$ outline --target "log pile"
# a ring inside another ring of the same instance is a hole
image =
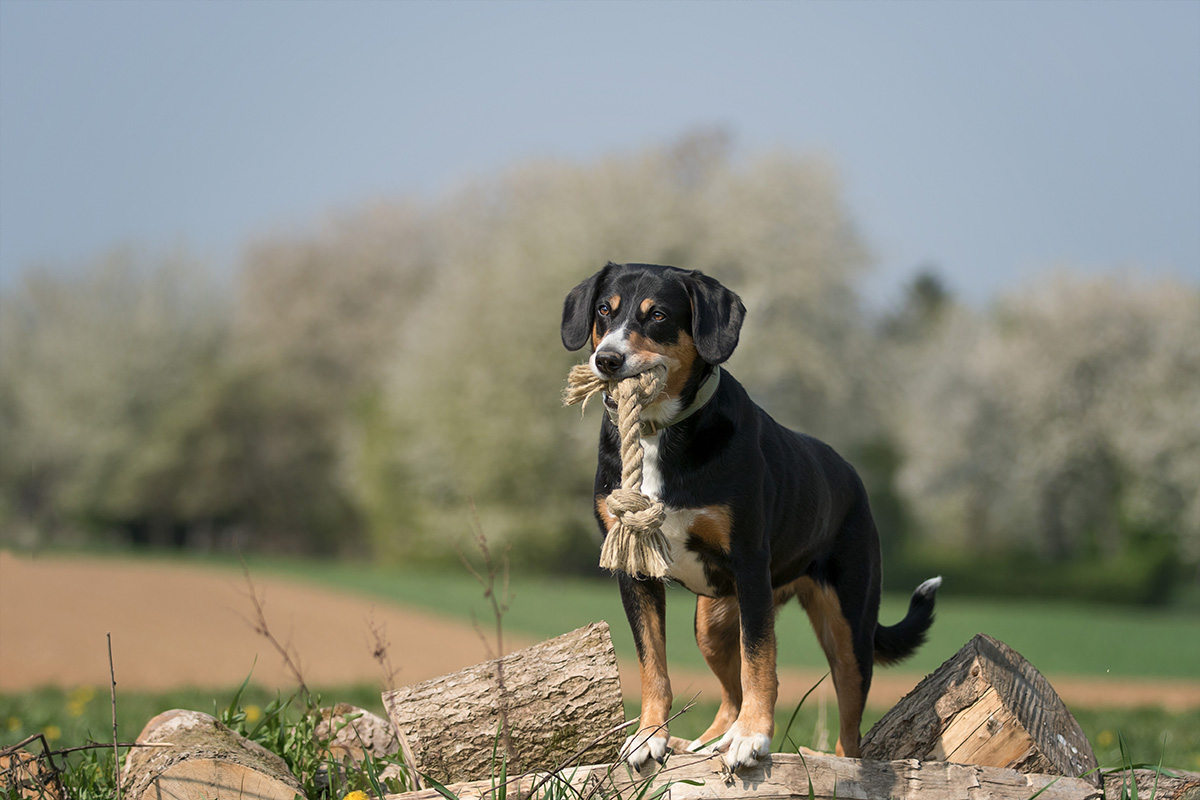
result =
[[[1200,800],[1200,774],[1164,776],[1144,769],[1100,776],[1091,747],[1045,677],[1011,648],[981,633],[888,712],[864,738],[862,761],[815,753],[770,755],[759,766],[729,773],[720,757],[677,752],[661,767],[652,763],[640,774],[613,760],[624,735],[618,670],[606,623],[599,623],[463,671],[383,694],[389,720],[348,705],[325,710],[316,734],[335,764],[403,752],[403,760],[463,800],[490,800],[503,794],[522,799],[558,785],[573,796],[590,798],[649,797],[662,788],[667,800],[788,800],[804,798],[896,798],[1000,800],[1104,800],[1130,796],[1129,781],[1136,781],[1138,795],[1165,800]],[[125,760],[121,795],[132,800],[242,798],[291,800],[303,791],[282,760],[203,713],[174,710],[151,719]],[[28,778],[20,758],[6,762],[11,785],[0,784],[18,796]],[[445,800],[439,788],[384,795],[384,800]],[[498,787],[493,756],[501,758],[510,780]]]
[[[840,758],[828,755],[771,754],[756,767],[744,768],[731,776],[724,768],[721,757],[682,753],[670,756],[662,768],[638,774],[622,766],[607,764],[580,767],[553,774],[537,773],[520,776],[504,784],[503,791],[509,797],[541,796],[543,789],[570,786],[558,796],[602,798],[651,796],[666,786],[668,800],[742,800],[759,797],[775,800],[877,800],[881,798],[903,800],[1028,800],[1036,793],[1043,800],[1104,800],[1101,790],[1082,780],[1049,775],[1020,773],[1015,770],[943,762],[906,760],[887,762]],[[495,781],[481,780],[444,787],[461,800],[496,800],[503,796]],[[445,800],[437,789],[385,796],[384,800]]]

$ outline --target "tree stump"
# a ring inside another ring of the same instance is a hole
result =
[[[303,795],[303,787],[289,771],[283,759],[236,733],[211,716],[198,712],[176,709],[158,715],[148,722],[136,741],[142,744],[170,745],[166,746],[132,748],[126,758],[122,777],[123,797],[129,800],[294,800],[297,794]]]
[[[577,757],[595,761],[612,759],[624,735],[615,729],[624,721],[619,674],[607,623],[599,622],[495,660],[425,682],[384,693],[383,701],[394,726],[407,739],[418,771],[443,783],[492,776],[494,751],[501,760],[508,754],[507,768],[510,774],[537,768],[555,767]]]
[[[1084,778],[1098,787],[1100,783],[1096,758],[1080,727],[1046,679],[1018,653],[990,636],[979,634],[891,709],[862,739],[862,757],[877,760],[914,759],[1012,768],[1025,773],[1044,773]]]

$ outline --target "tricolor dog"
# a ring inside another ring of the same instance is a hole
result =
[[[664,503],[668,514],[662,528],[671,546],[670,578],[697,595],[694,636],[722,688],[721,704],[711,727],[693,743],[693,750],[714,739],[731,769],[753,764],[770,750],[777,694],[775,617],[779,607],[794,597],[803,605],[830,666],[839,706],[839,755],[859,755],[861,718],[875,663],[893,663],[915,652],[933,620],[934,595],[941,578],[930,579],[915,590],[905,619],[892,626],[878,626],[881,566],[878,536],[863,485],[853,468],[826,444],[777,424],[720,365],[733,355],[746,310],[736,294],[703,273],[664,266],[611,263],[570,291],[564,302],[561,337],[569,351],[591,345],[590,367],[602,380],[622,379],[662,364],[668,369],[666,391],[642,412],[643,493]],[[665,581],[617,572],[617,576],[640,662],[642,705],[639,729],[626,742],[621,755],[633,767],[665,758],[672,693],[665,660]],[[594,510],[603,535],[614,522],[603,501],[621,482],[620,448],[616,427],[606,415],[601,427]]]

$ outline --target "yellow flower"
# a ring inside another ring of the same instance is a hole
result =
[[[95,688],[88,686],[74,688],[67,696],[67,712],[69,716],[76,718],[81,717],[85,712],[87,706],[95,695]]]
[[[262,716],[262,710],[256,705],[249,705],[244,708],[245,717],[247,722],[252,723],[256,723]]]
[[[1105,730],[1097,735],[1097,744],[1102,748],[1106,749],[1112,746],[1115,741],[1115,736],[1111,730]]]
[[[6,726],[9,733],[14,732],[23,726],[20,719],[14,716],[9,716],[6,721]]]
[[[68,695],[68,701],[74,703],[86,704],[92,700],[95,695],[95,691],[94,687],[88,686],[83,686],[73,689]]]
[[[364,792],[360,790],[355,790],[345,795],[341,800],[370,800],[369,796]]]
[[[48,725],[43,730],[43,734],[47,741],[53,742],[61,738],[62,732],[58,725]]]

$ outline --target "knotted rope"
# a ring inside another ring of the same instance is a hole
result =
[[[565,405],[584,404],[597,392],[606,391],[617,403],[617,424],[621,447],[622,474],[621,485],[606,498],[607,509],[616,520],[605,538],[599,563],[602,568],[622,571],[633,576],[662,578],[666,576],[670,565],[669,545],[661,529],[665,516],[663,504],[648,497],[641,492],[644,453],[641,443],[641,409],[653,401],[665,389],[666,369],[661,366],[619,381],[605,381],[598,378],[587,364],[579,364],[571,370],[563,396]]]

